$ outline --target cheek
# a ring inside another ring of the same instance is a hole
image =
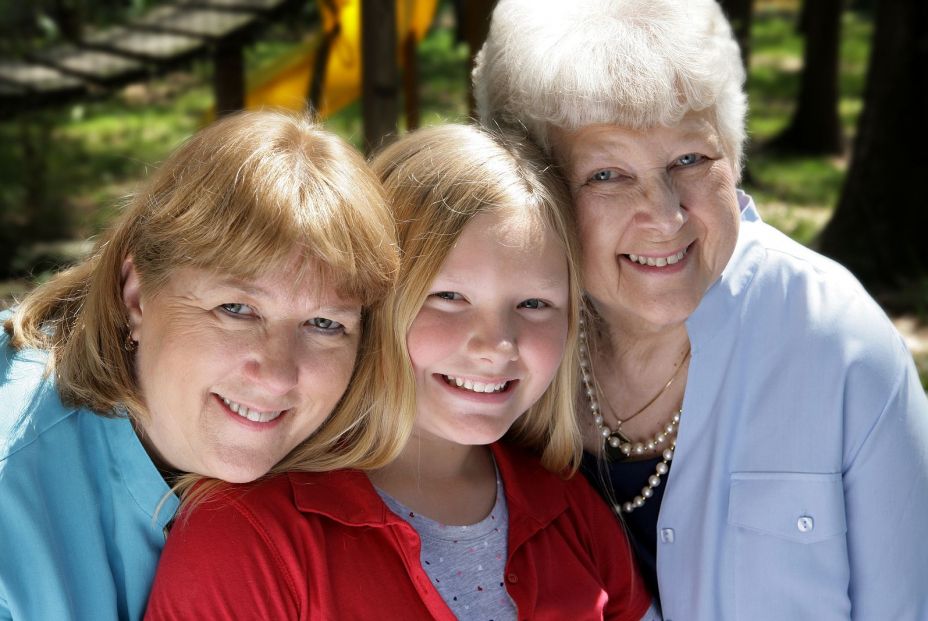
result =
[[[563,357],[565,349],[568,329],[566,316],[554,321],[546,322],[539,326],[532,326],[529,332],[524,336],[520,345],[521,355],[526,358],[530,358],[538,373],[551,381]]]
[[[322,348],[312,347],[303,354],[304,360],[301,366],[300,376],[302,393],[308,393],[314,392],[321,397],[339,399],[351,380],[357,356],[358,343],[356,341],[337,348],[326,347]]]
[[[452,355],[461,343],[463,330],[460,321],[431,313],[427,309],[423,309],[415,319],[407,335],[407,346],[412,366],[417,371],[430,366]]]
[[[628,226],[628,217],[632,210],[619,208],[623,201],[619,198],[602,196],[586,197],[576,200],[575,205],[579,236],[581,244],[581,258],[584,272],[593,273],[612,265],[617,248]]]

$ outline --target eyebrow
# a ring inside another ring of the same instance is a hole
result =
[[[227,287],[239,290],[251,296],[276,297],[270,291],[265,288],[237,277],[224,277],[217,283],[219,287]],[[356,315],[360,313],[361,303],[346,302],[342,304],[329,304],[318,307],[317,312],[324,314],[339,314]]]

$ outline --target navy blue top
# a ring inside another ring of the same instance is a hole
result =
[[[637,461],[615,461],[599,460],[592,454],[584,452],[581,470],[592,485],[609,504],[614,506],[616,513],[619,513],[621,504],[634,498],[648,482],[649,477],[655,473],[655,468],[659,461],[659,457]],[[656,568],[656,535],[659,511],[664,492],[665,475],[651,497],[643,505],[629,514],[622,514],[631,545],[637,559],[640,571],[651,594],[657,599],[658,591]]]

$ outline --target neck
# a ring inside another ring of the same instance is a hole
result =
[[[617,429],[618,421],[622,421],[621,434],[633,441],[645,440],[664,428],[682,403],[687,380],[688,362],[685,358],[689,347],[688,335],[683,323],[661,329],[643,329],[640,324],[636,325],[604,316],[601,312],[589,353],[596,385],[596,395],[606,421],[611,429]],[[582,426],[585,446],[588,450],[596,450],[602,443],[602,438],[589,410],[589,402],[582,396],[579,405],[589,415]]]
[[[462,445],[421,432],[417,429],[398,458],[383,468],[369,473],[369,477],[376,486],[411,509],[436,521],[450,525],[463,525],[477,523],[489,513],[496,501],[496,473],[491,451],[487,446]]]
[[[601,366],[604,365],[613,373],[629,379],[629,384],[640,386],[646,393],[651,390],[649,382],[643,381],[652,376],[656,378],[663,376],[663,381],[667,380],[669,374],[680,362],[689,345],[689,338],[684,323],[657,329],[641,329],[641,326],[628,326],[623,322],[601,317],[600,336],[594,354]]]
[[[418,480],[445,481],[471,478],[480,465],[488,460],[493,463],[489,447],[483,446],[463,445],[422,433],[416,428],[402,453],[392,462],[376,472],[381,473],[395,473]]]

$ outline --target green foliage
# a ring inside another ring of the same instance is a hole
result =
[[[751,69],[748,81],[750,107],[748,127],[750,139],[745,187],[754,197],[765,219],[801,243],[812,244],[837,203],[847,166],[847,157],[800,157],[766,153],[763,144],[787,126],[795,106],[802,63],[803,38],[796,29],[797,16],[795,12],[759,12],[753,25]],[[842,40],[839,58],[839,111],[848,145],[852,144],[853,135],[861,108],[872,26],[869,18],[857,13],[845,11],[842,24]]]

